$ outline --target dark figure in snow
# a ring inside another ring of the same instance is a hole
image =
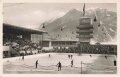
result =
[[[115,67],[117,63],[115,59],[114,61],[114,65]]]
[[[68,56],[70,60],[70,55],[68,55]]]
[[[89,56],[92,57],[92,55]]]
[[[74,55],[71,55],[71,60],[73,56]]]
[[[58,71],[61,71],[61,67],[62,67],[60,60],[58,64],[57,63],[58,69]]]
[[[50,53],[49,55],[49,59],[51,57]]]
[[[104,57],[107,59],[107,56]]]
[[[71,60],[71,67],[73,67],[73,60]]]
[[[24,54],[22,57],[22,60],[24,60]]]
[[[38,65],[38,59],[35,63],[36,69]]]

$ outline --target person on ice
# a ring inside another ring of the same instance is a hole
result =
[[[61,67],[62,67],[60,60],[58,64],[57,63],[58,69],[58,71],[61,71]]]
[[[51,57],[50,53],[49,55],[49,59]]]
[[[107,56],[104,57],[107,59]]]
[[[71,60],[71,67],[73,67],[73,60]]]
[[[71,55],[71,60],[73,56],[74,55]]]
[[[24,60],[24,54],[22,57],[22,60]]]
[[[36,69],[38,65],[38,59],[35,63]]]
[[[89,56],[92,57],[92,55]]]
[[[116,66],[116,60],[114,60],[114,66]]]
[[[69,60],[70,59],[70,55],[68,55]]]

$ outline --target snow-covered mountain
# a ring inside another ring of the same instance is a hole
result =
[[[77,28],[76,28],[79,24],[79,20],[81,16],[82,18],[82,11],[79,11],[75,9],[72,9],[63,16],[54,20],[51,22],[47,22],[46,26],[45,24],[45,28],[44,30],[48,31],[48,35],[44,36],[45,39],[62,40],[79,40],[76,37],[77,33],[76,32]],[[116,12],[114,12],[104,9],[97,9],[99,8],[95,9],[86,10],[86,16],[91,17],[93,19],[95,18],[95,13],[96,15],[97,20],[95,23],[93,20],[94,31],[94,36],[93,40],[95,41],[102,42],[109,42],[114,41],[115,38],[116,40],[117,24],[117,16]],[[100,26],[98,26],[99,24],[100,22]]]

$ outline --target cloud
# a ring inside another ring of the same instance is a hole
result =
[[[27,11],[23,13],[22,12],[18,14],[13,15],[12,13],[11,15],[6,13],[4,15],[4,22],[7,23],[15,25],[24,27],[29,28],[39,28],[39,27],[43,22],[51,20],[53,21],[54,20],[57,18],[58,18],[64,15],[66,13],[63,11],[57,10],[51,11],[45,12],[47,11],[40,10],[36,9],[38,10],[34,10],[30,12],[31,11]]]

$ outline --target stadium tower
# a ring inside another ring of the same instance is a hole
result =
[[[84,45],[88,44],[86,45],[90,44],[90,39],[93,38],[93,31],[92,18],[88,17],[85,16],[85,5],[84,3],[83,12],[83,17],[80,18],[79,22],[79,26],[77,26],[77,35],[78,33],[77,38],[79,39],[78,44],[78,46],[82,45],[86,44]]]
[[[78,27],[77,25],[77,30],[78,28],[77,32],[78,36],[77,34],[77,38],[79,38],[79,43],[78,44],[84,43],[85,45],[86,43],[89,44],[90,42],[90,40],[93,36],[93,30],[92,19],[88,17],[81,17],[80,19],[80,23]]]

